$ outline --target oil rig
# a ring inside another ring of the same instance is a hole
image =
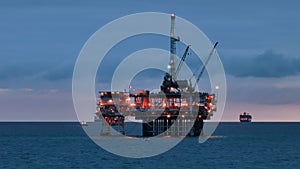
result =
[[[217,46],[218,42],[216,42],[206,59],[194,84],[193,85],[191,80],[181,80],[177,79],[178,74],[187,55],[189,50],[189,45],[187,46],[178,66],[175,61],[176,53],[176,43],[181,39],[175,35],[175,15],[171,13],[170,49],[170,61],[168,67],[169,71],[165,73],[159,92],[151,93],[147,90],[137,90],[136,92],[115,91],[98,91],[97,108],[95,119],[103,121],[101,134],[109,134],[111,127],[113,128],[123,135],[130,136],[129,132],[126,128],[126,122],[139,123],[142,131],[140,136],[145,137],[151,137],[159,135],[182,136],[200,136],[203,126],[203,120],[209,120],[216,110],[216,101],[215,94],[211,94],[203,92],[196,91],[195,88],[201,77],[210,59],[213,55]],[[125,120],[129,118],[130,120]]]

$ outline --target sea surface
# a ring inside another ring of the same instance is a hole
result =
[[[110,153],[104,150],[94,143],[85,133],[79,124],[70,122],[66,123],[60,122],[56,123],[24,122],[2,122],[0,125],[0,168],[76,168],[87,168],[124,169],[147,168],[151,169],[162,168],[166,169],[189,168],[258,168],[278,168],[282,169],[291,168],[295,169],[300,167],[300,123],[253,123],[249,124],[235,123],[221,123],[213,135],[214,137],[202,144],[199,143],[197,138],[186,138],[174,148],[167,152],[157,156],[146,158],[136,159],[121,157]]]

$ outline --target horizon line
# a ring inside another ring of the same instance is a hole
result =
[[[11,122],[78,122],[78,123],[82,121],[74,120],[0,120],[0,123]],[[256,120],[248,123],[253,123],[270,122],[300,122],[300,120],[286,120],[282,121],[276,120]],[[223,123],[221,122],[228,123],[226,122],[230,123],[234,122],[239,123],[243,123],[238,120],[225,120],[221,121],[203,121],[206,123],[216,123],[220,122]],[[92,122],[94,121],[89,121]]]

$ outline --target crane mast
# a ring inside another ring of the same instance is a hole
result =
[[[184,53],[178,66],[175,72],[174,77],[174,82],[177,78],[178,74],[181,69],[183,62],[184,62],[188,52],[190,46],[189,44],[186,48],[185,52]]]

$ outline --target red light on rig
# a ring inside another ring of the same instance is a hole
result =
[[[209,99],[209,100],[214,98],[214,96],[213,95],[209,95],[208,97],[207,95],[207,99]]]
[[[172,116],[169,114],[167,114],[167,118],[170,118]]]

